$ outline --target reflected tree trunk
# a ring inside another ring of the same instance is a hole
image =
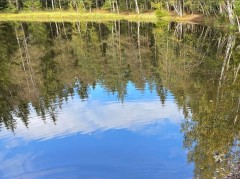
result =
[[[238,98],[238,102],[236,111],[236,115],[234,121],[234,123],[235,125],[238,119],[238,115],[240,106],[240,95]]]
[[[63,23],[62,21],[62,25],[65,36],[67,40],[69,40],[67,34],[65,27],[64,21]]]
[[[232,54],[232,50],[235,43],[235,39],[236,39],[235,35],[229,35],[227,41],[226,49],[225,51],[225,55],[222,67],[220,76],[219,81],[217,96],[217,101],[219,101],[220,95],[219,97],[220,93],[220,90],[222,86],[222,85],[224,82],[226,76],[225,73],[229,68],[229,62],[231,58]]]
[[[23,66],[24,73],[26,73],[25,61],[24,61],[22,49],[21,48],[20,39],[18,35],[17,29],[15,27],[15,32],[18,45],[19,50],[22,63],[22,68]],[[29,84],[28,79],[26,74],[26,78],[28,89],[30,92],[29,88]]]
[[[31,63],[31,58],[29,52],[27,40],[24,29],[22,24],[21,22],[21,27],[23,34],[23,42],[24,50],[27,62],[28,62],[28,66],[30,70],[30,78],[33,85],[34,86],[35,86],[33,74],[33,71]]]
[[[236,19],[238,28],[238,32],[240,32],[240,24],[239,20],[238,15],[236,15]]]
[[[234,79],[233,84],[234,84],[237,78],[240,68],[240,62],[234,74]]]
[[[138,55],[140,63],[142,62],[141,55],[141,48],[140,35],[140,22],[137,22],[137,37],[138,51]]]
[[[59,35],[59,28],[57,22],[55,22],[55,24],[57,36]]]
[[[118,45],[119,53],[119,57],[120,61],[122,61],[122,57],[121,46],[121,23],[122,22],[118,21]]]
[[[231,0],[226,0],[227,11],[229,19],[230,24],[233,25],[235,24],[234,21],[233,9],[233,5]]]

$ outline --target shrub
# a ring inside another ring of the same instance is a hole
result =
[[[169,16],[169,12],[163,9],[159,9],[157,10],[156,11],[156,15],[159,19],[160,18],[164,17]]]

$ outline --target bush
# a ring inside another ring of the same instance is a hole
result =
[[[156,11],[156,15],[159,19],[160,18],[164,17],[169,16],[169,12],[163,9],[157,9]]]
[[[111,10],[112,7],[110,2],[108,1],[106,1],[102,7],[103,10]]]
[[[28,10],[35,11],[41,9],[41,5],[42,6],[40,2],[41,1],[34,1],[27,0],[23,1],[23,8],[24,10]]]
[[[10,2],[7,6],[7,10],[8,12],[17,13],[18,11],[15,6],[11,3]]]
[[[154,3],[156,2],[151,2],[151,7],[154,9],[158,9],[156,10],[162,9],[162,3],[160,2]]]
[[[159,18],[166,17],[164,16],[169,16],[169,12],[167,11],[162,7],[164,5],[160,2],[156,2],[158,3],[151,2],[151,7],[156,10],[156,16]]]
[[[235,4],[235,9],[237,16],[240,16],[240,1],[236,1]]]

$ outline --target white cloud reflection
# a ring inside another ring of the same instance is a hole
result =
[[[159,101],[128,101],[123,104],[120,103],[108,102],[103,103],[98,101],[90,101],[92,102],[84,101],[84,102],[74,99],[63,105],[63,109],[57,115],[57,121],[55,125],[51,120],[49,115],[47,118],[46,124],[39,118],[33,109],[30,116],[30,121],[28,129],[24,126],[22,122],[18,121],[15,133],[15,138],[20,138],[25,141],[39,140],[43,140],[70,135],[77,133],[85,134],[113,129],[126,129],[132,131],[137,131],[143,128],[144,126],[156,123],[163,123],[167,121],[178,125],[183,118],[182,112],[178,110],[177,105],[172,101],[167,101],[164,108]],[[7,138],[11,135],[9,131],[3,130],[0,134],[0,138]]]
[[[177,105],[172,101],[168,100],[163,108],[162,104],[158,101],[153,100],[141,101],[128,101],[123,104],[115,102],[103,102],[90,100],[92,102],[86,101],[83,102],[77,99],[74,99],[63,105],[62,110],[58,114],[56,126],[48,115],[46,125],[37,115],[32,108],[28,130],[21,121],[18,121],[14,138],[10,131],[4,130],[0,132],[0,138],[5,146],[0,147],[1,149],[0,160],[2,164],[0,167],[0,173],[3,178],[30,178],[46,178],[46,176],[58,175],[62,173],[69,174],[78,171],[81,163],[75,166],[74,165],[69,167],[64,165],[60,167],[54,163],[53,166],[44,164],[47,160],[43,156],[49,153],[43,149],[37,150],[29,149],[18,152],[18,146],[28,146],[28,142],[51,139],[76,134],[76,133],[87,134],[114,129],[124,129],[140,133],[144,135],[148,135],[160,130],[162,125],[166,123],[176,125],[180,123],[183,118],[182,111],[179,111]],[[174,165],[169,164],[169,160],[164,159],[164,158],[156,162],[149,160],[159,167],[174,166],[171,170],[181,170],[181,173],[185,167],[185,163],[181,162],[174,162]],[[171,141],[178,141],[178,132],[168,132],[163,135],[164,138],[171,138]],[[170,147],[171,151],[170,155],[162,155],[172,157],[181,156],[185,157],[185,153],[175,154],[174,152],[180,150],[176,148],[172,149]],[[108,165],[100,158],[97,160],[102,162],[101,165]],[[121,155],[126,155],[120,152],[121,149],[116,151]],[[146,162],[146,168],[152,168]],[[37,167],[44,163],[41,169]],[[106,157],[100,150],[100,156],[102,155]],[[109,160],[113,157],[107,155]],[[144,127],[152,124],[152,127]],[[122,162],[121,157],[118,162]],[[136,160],[134,165],[138,164]],[[169,141],[167,139],[163,141]]]

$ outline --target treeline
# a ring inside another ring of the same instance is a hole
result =
[[[117,12],[121,11],[132,10],[136,10],[137,13],[148,10],[157,9],[164,9],[168,11],[175,11],[180,17],[185,13],[191,14],[192,13],[201,13],[207,15],[222,15],[227,14],[230,18],[234,18],[234,16],[239,15],[240,7],[240,2],[233,0],[213,0],[209,1],[199,0],[33,0],[0,0],[0,10],[17,10],[15,11],[23,10],[29,10],[64,9],[70,9],[78,11],[79,10],[85,10],[90,11],[93,9],[106,9]]]
[[[232,0],[207,0],[209,1],[201,0],[0,0],[0,11],[16,12],[21,11],[28,11],[51,10],[70,10],[80,12],[85,12],[83,11],[91,12],[94,10],[102,9],[103,10],[108,10],[116,13],[130,11],[135,11],[136,13],[145,12],[151,10],[158,10],[159,17],[160,16],[168,15],[169,12],[175,12],[178,16],[182,16],[185,14],[192,14],[194,13],[203,14],[207,16],[215,16],[219,18],[223,18],[228,19],[229,23],[234,26],[237,25],[240,32],[239,14],[240,16],[240,1]]]

